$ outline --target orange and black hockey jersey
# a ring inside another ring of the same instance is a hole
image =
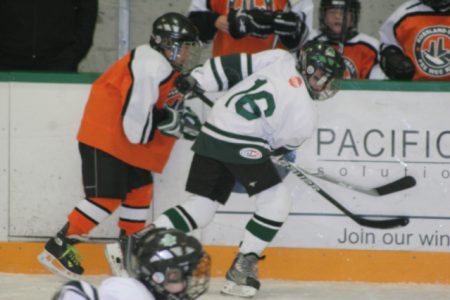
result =
[[[384,76],[378,64],[378,54],[379,42],[374,38],[362,33],[358,33],[358,34],[344,43],[344,50],[343,54],[346,67],[346,71],[344,75],[344,79],[383,79]],[[318,33],[313,39],[321,41],[328,41],[328,39],[325,35]]]
[[[415,74],[412,80],[427,80],[450,81],[450,9],[440,11],[436,11],[417,0],[413,0],[405,3],[398,8],[385,22],[380,29],[380,40],[382,49],[387,46],[392,45],[400,48],[413,62],[415,66]]]
[[[154,50],[148,45],[142,45],[133,50],[118,61],[97,80],[93,83],[88,101],[86,105],[77,138],[81,142],[101,150],[131,165],[156,172],[162,172],[176,139],[162,134],[153,128],[153,107],[161,108],[169,101],[179,101],[179,95],[173,87],[173,82],[177,74],[162,54]]]
[[[214,23],[219,15],[228,15],[229,9],[252,9],[271,10],[275,11],[284,9],[288,0],[193,0],[189,12],[202,12],[210,15],[197,22],[193,21],[199,29],[201,37],[205,35],[204,33],[208,32],[207,36],[211,36],[206,39],[213,38],[213,56],[220,56],[238,53],[254,53],[273,48],[271,47],[275,36],[273,33],[264,39],[248,36],[237,40],[227,33],[216,29]],[[305,14],[307,27],[311,28],[312,22],[313,6],[311,0],[301,0],[298,4],[292,7],[292,11],[301,14]],[[278,43],[276,48],[283,48],[282,43]]]

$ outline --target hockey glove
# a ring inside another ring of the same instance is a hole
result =
[[[184,138],[192,141],[196,139],[200,131],[202,124],[200,120],[194,111],[189,107],[185,107],[185,108],[182,114],[181,121],[181,132]]]
[[[401,50],[397,47],[392,45],[383,49],[380,54],[381,59],[380,61],[380,65],[385,74],[391,79],[396,80],[410,80],[413,78],[415,71],[415,67],[413,63],[409,57],[405,56]]]
[[[162,121],[158,123],[157,127],[160,131],[163,134],[169,136],[174,137],[178,139],[181,135],[181,123],[180,121],[181,119],[179,110],[175,108],[175,109],[165,105],[164,110],[165,117]]]
[[[304,26],[303,22],[301,21],[299,16],[295,13],[291,12],[284,12],[279,10],[274,13],[273,23],[274,33],[281,36],[288,35],[292,35],[301,32],[301,27]]]
[[[195,89],[196,90],[202,90],[198,87],[198,83],[195,78],[191,76],[189,72],[187,73],[183,73],[181,74],[175,79],[174,84],[178,91],[183,94],[186,94],[190,92]]]
[[[228,15],[229,31],[230,34],[233,38],[238,39],[242,38],[248,35],[251,35],[260,38],[266,38],[268,35],[273,33],[273,12],[269,11],[256,9],[250,10],[231,10]]]
[[[309,29],[304,22],[298,14],[291,12],[276,11],[274,14],[274,33],[279,36],[282,44],[291,51],[299,49],[302,45],[308,36]]]

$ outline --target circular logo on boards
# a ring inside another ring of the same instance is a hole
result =
[[[242,157],[254,160],[262,158],[262,152],[257,149],[247,147],[249,148],[244,148],[239,151],[239,153]]]
[[[450,75],[450,26],[431,26],[425,28],[417,34],[416,38],[415,38],[414,53],[418,68],[431,77],[442,77]]]

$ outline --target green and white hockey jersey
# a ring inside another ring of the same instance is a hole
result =
[[[196,153],[228,163],[241,164],[249,164],[258,163],[270,158],[272,151],[281,147],[293,150],[297,148],[307,139],[311,136],[316,126],[317,116],[315,106],[308,92],[303,79],[296,69],[296,60],[289,52],[282,50],[268,50],[255,54],[239,54],[213,58],[207,61],[204,65],[193,70],[191,74],[198,82],[200,87],[208,92],[227,91],[224,95],[217,99],[192,148]]]

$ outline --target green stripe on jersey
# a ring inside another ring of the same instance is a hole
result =
[[[243,78],[241,62],[241,55],[239,54],[234,54],[230,55],[227,55],[220,58],[221,63],[228,81],[228,87],[231,87],[242,80]]]
[[[211,68],[215,79],[218,85],[219,92],[223,90],[223,84],[222,79],[221,79],[219,74],[218,73],[215,61],[217,59],[215,58],[211,58],[210,61]]]
[[[249,54],[247,54],[247,67],[248,75],[254,74],[253,73],[252,66],[252,56]]]

